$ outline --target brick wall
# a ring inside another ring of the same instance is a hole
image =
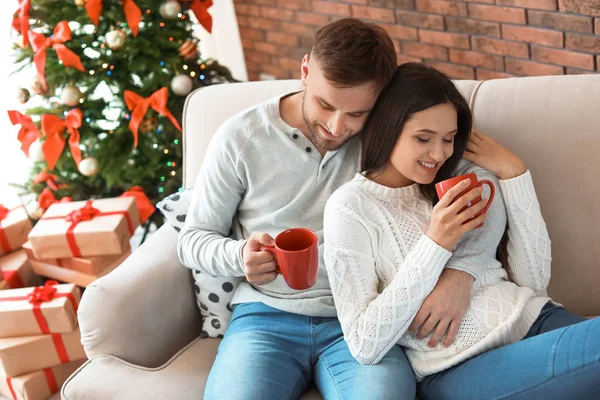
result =
[[[304,54],[309,52],[313,34],[317,27],[336,18],[352,16],[377,22],[389,32],[397,48],[399,62],[418,61],[434,66],[456,79],[489,79],[499,77],[535,75],[552,75],[590,73],[600,70],[600,0],[476,0],[458,1],[436,0],[354,0],[332,1],[308,0],[234,0],[250,80],[257,80],[262,72],[280,79],[299,77],[300,62]]]

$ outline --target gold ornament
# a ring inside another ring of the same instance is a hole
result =
[[[198,42],[194,40],[187,39],[180,45],[179,50],[179,54],[185,61],[197,60],[199,56],[198,50],[197,48]]]
[[[78,87],[72,84],[65,87],[62,91],[60,98],[62,104],[72,107],[78,104],[82,98],[82,94]]]
[[[106,41],[109,48],[113,50],[117,50],[124,45],[126,38],[126,34],[123,30],[119,29],[113,29],[106,34]]]
[[[78,168],[81,174],[88,177],[92,176],[98,173],[99,168],[99,164],[96,158],[92,157],[87,157],[80,162]]]
[[[85,6],[85,4],[86,0],[74,0],[74,4],[79,7],[81,7]]]
[[[158,126],[159,122],[157,117],[153,116],[148,116],[150,117],[145,117],[141,122],[139,126],[140,131],[143,133],[148,133],[155,132]]]

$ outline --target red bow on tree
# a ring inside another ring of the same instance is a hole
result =
[[[40,135],[38,128],[29,116],[21,114],[21,113],[15,110],[9,110],[8,115],[11,122],[14,125],[20,124],[21,127],[18,133],[18,139],[21,143],[21,149],[28,158],[30,145],[41,136]]]
[[[168,88],[164,87],[154,92],[149,98],[144,98],[132,91],[126,90],[124,93],[125,102],[129,110],[132,110],[129,126],[134,136],[134,147],[137,147],[138,141],[138,132],[139,126],[146,113],[148,108],[152,108],[160,114],[168,118],[180,132],[181,128],[179,124],[167,107],[168,93]]]
[[[12,26],[16,31],[20,32],[23,38],[23,46],[28,47],[29,43],[28,38],[29,24],[29,20],[31,5],[31,0],[19,0],[19,9],[15,13],[13,17]]]
[[[54,280],[47,280],[44,286],[39,286],[35,287],[33,291],[28,295],[28,301],[33,304],[37,303],[48,302],[52,300],[57,290],[54,286],[58,284],[58,282]]]
[[[29,38],[33,49],[35,53],[34,58],[34,62],[39,75],[41,83],[46,87],[45,74],[46,52],[47,48],[51,47],[56,51],[58,58],[64,66],[68,66],[73,67],[80,71],[85,71],[79,56],[62,43],[71,40],[72,34],[67,21],[62,21],[57,24],[51,37],[47,38],[42,34],[29,31]]]
[[[33,182],[35,184],[46,182],[47,184],[52,190],[57,191],[59,188],[59,186],[62,187],[67,186],[63,184],[62,185],[57,185],[55,181],[59,178],[56,175],[48,173],[47,171],[43,171],[39,173],[34,177]]]
[[[212,16],[208,12],[208,8],[212,6],[213,4],[212,0],[180,0],[183,2],[191,2],[190,8],[194,13],[200,24],[211,34],[212,28]]]
[[[69,141],[69,145],[73,158],[78,166],[81,160],[80,139],[80,135],[78,130],[81,126],[82,120],[82,112],[78,109],[72,109],[66,116],[64,121],[54,114],[43,114],[41,121],[43,133],[46,135],[46,139],[42,146],[43,152],[50,170],[53,170],[63,150],[65,143],[63,133],[66,129],[70,136]]]
[[[135,197],[138,210],[139,210],[140,219],[142,224],[146,222],[149,217],[155,212],[155,206],[151,202],[144,192],[142,186],[132,186],[130,190],[123,193],[120,197]]]
[[[64,219],[69,222],[73,222],[77,224],[83,221],[88,221],[93,219],[96,215],[100,213],[100,211],[92,206],[92,201],[87,201],[85,205],[82,207],[69,213]]]
[[[69,202],[73,201],[71,197],[62,197],[59,202],[56,198],[50,189],[46,188],[43,190],[38,198],[38,206],[43,209],[46,210],[53,204],[58,202],[63,203]]]
[[[142,13],[139,7],[135,4],[134,0],[122,0],[123,8],[126,20],[131,30],[134,37],[137,36],[139,29],[139,24],[142,17]],[[87,0],[85,8],[94,25],[98,26],[99,18],[102,12],[102,0]]]

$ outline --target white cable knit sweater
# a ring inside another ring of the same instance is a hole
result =
[[[433,205],[420,194],[417,184],[394,190],[371,181],[359,174],[335,192],[326,204],[324,226],[325,262],[340,322],[351,352],[361,364],[377,364],[395,343],[403,346],[418,379],[444,370],[478,354],[522,339],[538,316],[542,308],[550,299],[545,295],[550,276],[550,240],[542,217],[530,173],[501,182],[483,227],[466,234],[452,254],[424,235],[429,225]],[[407,330],[424,300],[435,286],[443,269],[462,263],[480,267],[474,283],[470,304],[462,320],[454,343],[446,349],[440,342],[434,349],[428,346],[429,337],[420,340]],[[504,205],[507,211],[509,230],[509,262],[515,283],[508,281],[506,272],[495,258],[495,251],[505,226]]]

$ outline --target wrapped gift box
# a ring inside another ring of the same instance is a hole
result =
[[[30,260],[35,273],[42,276],[65,282],[69,282],[82,287],[85,287],[97,279],[109,273],[117,267],[130,255],[130,250],[115,259],[114,256],[112,263],[106,266],[95,274],[83,273],[67,267],[69,259],[59,259],[54,261],[61,262],[62,266],[50,263],[34,260]]]
[[[23,206],[10,207],[0,204],[0,255],[6,254],[21,247],[27,240],[28,235],[32,229],[32,224]]]
[[[86,355],[80,340],[80,331],[78,329],[71,333],[43,335],[13,338],[6,338],[0,339],[0,374],[9,377],[14,377],[46,368],[68,363],[74,360],[85,359]]]
[[[0,269],[3,280],[0,284],[0,289],[14,289],[39,285],[42,283],[41,279],[34,272],[25,250],[21,249],[0,257]]]
[[[98,277],[106,274],[105,270],[112,270],[126,258],[130,253],[129,249],[123,254],[117,255],[90,257],[80,257],[49,259],[37,259],[33,252],[30,242],[23,243],[23,249],[25,250],[30,261],[37,261],[46,264],[67,268],[77,272]],[[64,280],[59,278],[53,278],[59,280]]]
[[[29,240],[34,254],[37,259],[48,259],[116,255],[120,255],[131,249],[129,242],[131,236],[140,223],[137,206],[134,198],[130,197],[115,198],[69,203],[55,203],[51,205],[29,234]]]
[[[75,331],[77,324],[76,312],[81,296],[79,288],[72,284],[58,284],[54,281],[48,281],[45,285],[28,288],[6,290],[0,291],[0,338],[38,335],[52,333],[66,333]]]
[[[0,376],[0,394],[16,400],[45,400],[53,394],[58,392],[64,383],[86,360],[79,360],[68,363],[12,378]]]

